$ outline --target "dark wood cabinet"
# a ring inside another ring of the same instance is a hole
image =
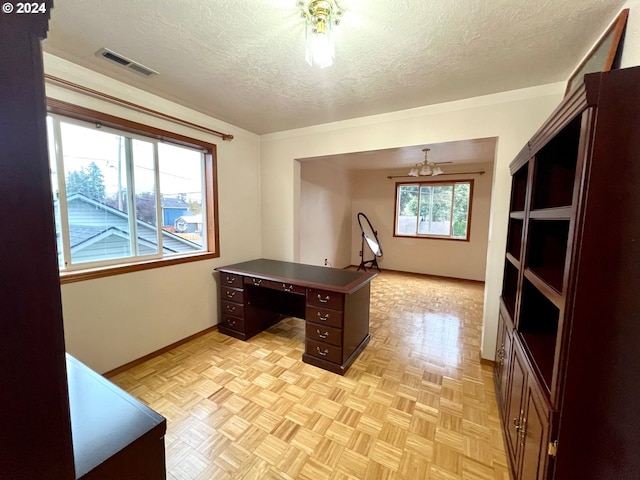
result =
[[[640,67],[586,75],[583,84],[567,96],[511,164],[512,187],[496,355],[495,381],[512,472],[516,480],[640,478],[640,414],[629,408],[640,395],[640,383],[633,374],[639,369],[640,309],[640,213]]]

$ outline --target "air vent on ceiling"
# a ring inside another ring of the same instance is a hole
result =
[[[96,52],[96,55],[118,64],[135,72],[146,77],[150,77],[158,74],[158,72],[119,54],[106,48],[102,48]]]

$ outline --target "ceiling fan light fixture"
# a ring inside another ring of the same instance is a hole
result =
[[[335,47],[333,35],[333,27],[339,24],[340,17],[344,13],[335,0],[301,0],[298,4],[301,10],[302,16],[305,20],[305,54],[307,63],[312,66],[315,65],[324,68],[332,65],[335,57]]]

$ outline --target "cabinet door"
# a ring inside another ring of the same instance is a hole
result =
[[[525,400],[525,416],[520,428],[522,455],[522,465],[519,480],[543,480],[547,479],[548,449],[550,426],[549,408],[541,395],[538,387],[533,378],[530,377],[527,386]]]
[[[500,312],[498,330],[498,342],[496,348],[496,369],[495,373],[498,398],[501,412],[504,417],[507,412],[508,389],[509,389],[508,381],[511,363],[511,352],[512,334],[509,326]]]
[[[505,419],[505,426],[507,433],[508,447],[514,472],[518,472],[520,464],[520,432],[521,426],[524,416],[524,406],[523,401],[527,379],[527,372],[525,360],[523,355],[518,347],[517,342],[513,342],[511,361],[511,374],[509,380],[508,397],[508,406],[507,415]]]

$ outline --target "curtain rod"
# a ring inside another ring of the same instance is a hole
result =
[[[487,172],[483,171],[475,171],[473,172],[460,172],[448,173],[444,173],[437,175],[438,177],[442,176],[453,175],[467,175],[476,174],[483,175]],[[387,176],[386,178],[390,179],[399,178],[421,178],[407,175],[396,175],[394,176]],[[427,176],[425,177],[431,177],[431,175]],[[426,176],[421,176],[424,177]]]
[[[75,83],[44,73],[45,80],[60,85],[69,89],[78,91],[110,102],[122,106],[145,113],[186,126],[194,128],[220,137],[224,140],[230,141],[235,137],[231,134],[228,134],[217,131],[158,111],[133,103]]]

